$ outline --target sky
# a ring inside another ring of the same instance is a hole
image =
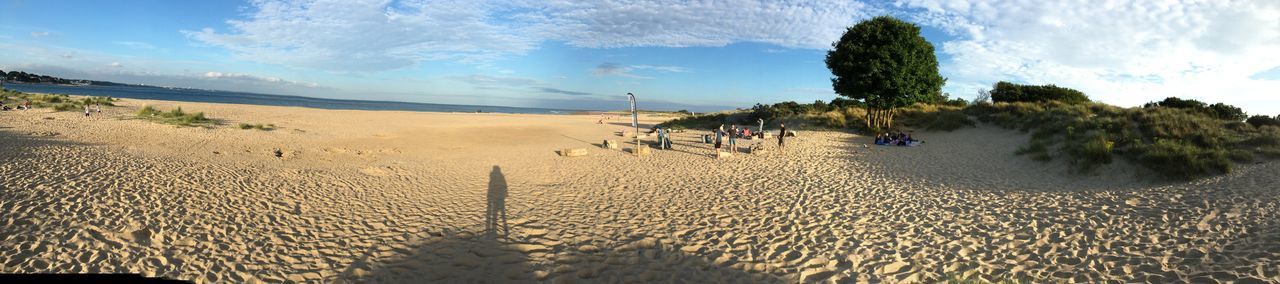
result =
[[[636,93],[641,108],[703,111],[750,107],[756,103],[835,99],[823,57],[847,27],[874,16],[889,15],[917,24],[935,48],[941,74],[948,79],[942,91],[968,100],[997,81],[1056,85],[1081,90],[1095,100],[1121,106],[1134,106],[1172,96],[1238,105],[1251,114],[1280,114],[1280,1],[1017,1],[915,0],[881,1],[824,0],[802,1],[676,1],[654,0],[602,1],[451,0],[231,1],[45,1],[0,0],[0,70],[18,70],[67,78],[330,98],[580,109],[625,109],[625,93]]]

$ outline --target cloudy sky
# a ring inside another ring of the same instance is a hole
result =
[[[1080,89],[1096,100],[1127,107],[1172,96],[1239,105],[1251,113],[1280,114],[1280,1],[1017,1],[913,0],[891,1],[669,1],[647,0],[615,1],[362,1],[0,1],[0,70],[20,70],[66,77],[161,85],[322,97],[465,104],[621,110],[624,93],[635,92],[649,108],[708,110],[790,100],[805,102],[834,98],[822,57],[847,26],[877,15],[891,15],[922,25],[924,36],[934,44],[949,94],[967,99],[999,80],[1033,84],[1053,84]]]

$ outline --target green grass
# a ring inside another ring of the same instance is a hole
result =
[[[206,118],[203,112],[198,112],[190,113],[184,111],[179,107],[170,111],[162,111],[150,106],[145,106],[137,112],[136,117],[142,119],[160,123],[187,127],[204,126],[209,126],[217,122],[211,119]]]
[[[42,94],[28,93],[5,89],[0,89],[0,101],[9,106],[16,106],[28,101],[33,108],[48,108],[58,111],[82,111],[87,104],[91,106],[95,104],[106,107],[110,107],[114,106],[113,102],[119,100],[111,97],[84,97],[77,99],[64,94]]]
[[[275,124],[266,124],[266,125],[259,123],[255,124],[245,123],[239,123],[237,128],[245,130],[256,129],[266,131],[275,130]]]

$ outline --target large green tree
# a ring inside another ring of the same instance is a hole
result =
[[[889,16],[879,16],[859,23],[849,28],[828,53],[825,61],[834,76],[832,82],[834,90],[837,94],[864,102],[868,106],[867,126],[874,129],[885,129],[891,127],[896,108],[908,106],[936,94],[941,94],[941,88],[946,79],[939,74],[937,61],[932,44],[922,37],[918,26]]]

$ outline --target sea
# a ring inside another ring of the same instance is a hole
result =
[[[195,102],[242,104],[277,106],[288,106],[327,109],[358,110],[383,110],[437,112],[478,112],[528,114],[567,114],[585,112],[580,110],[471,105],[440,104],[384,101],[329,99],[298,96],[275,95],[240,92],[142,86],[108,86],[92,85],[84,86],[41,84],[27,84],[5,83],[4,88],[23,92],[115,97],[122,98]]]

